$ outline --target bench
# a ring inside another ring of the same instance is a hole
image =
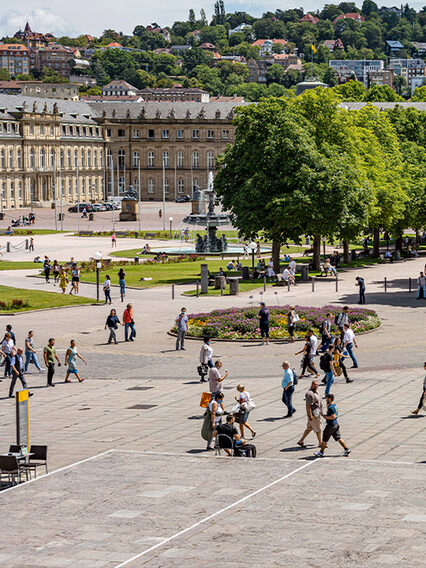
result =
[[[325,276],[326,278],[329,274],[333,277],[336,277],[336,275],[333,270],[333,269],[329,268],[324,268],[324,265],[321,265],[321,271],[320,275],[321,277]],[[334,269],[335,270],[335,267]]]
[[[149,238],[147,239],[151,238],[153,239],[157,236],[156,235],[155,233],[145,233],[144,239],[145,238]]]
[[[5,236],[3,235],[7,235],[7,231],[6,229],[2,229],[1,231],[0,229],[0,235]]]
[[[128,235],[128,231],[116,231],[115,234],[118,237],[127,237]]]
[[[86,236],[88,237],[93,236],[93,231],[79,231],[79,236],[84,236],[82,237]]]

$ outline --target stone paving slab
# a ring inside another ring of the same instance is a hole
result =
[[[287,460],[188,457],[128,451],[113,451],[0,494],[0,511],[13,510],[2,530],[1,568],[43,568],[67,566],[86,568],[110,568],[147,566],[157,568],[229,566],[233,567],[256,566],[317,567],[331,564],[340,568],[363,566],[378,568],[389,564],[407,567],[416,565],[426,552],[424,540],[425,522],[424,466],[366,461],[347,458],[297,461]],[[151,487],[162,494],[153,499],[148,493]]]

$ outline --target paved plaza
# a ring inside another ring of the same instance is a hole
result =
[[[341,272],[338,293],[332,280],[322,279],[312,292],[311,284],[302,284],[288,292],[286,288],[268,288],[263,297],[268,304],[322,305],[356,303],[355,275],[366,278],[367,306],[377,311],[383,322],[378,331],[358,337],[360,369],[349,371],[353,384],[337,378],[334,386],[342,435],[353,452],[343,459],[340,445],[330,441],[325,460],[313,459],[316,439],[310,434],[306,451],[295,445],[306,425],[304,398],[310,379],[300,380],[293,399],[297,412],[289,421],[281,400],[281,362],[287,359],[298,370],[300,344],[213,343],[214,358],[221,358],[230,375],[225,384],[225,407],[232,407],[237,384],[243,381],[257,404],[249,419],[256,432],[257,460],[233,459],[207,454],[200,432],[203,414],[199,402],[203,388],[196,372],[200,342],[188,339],[185,352],[175,352],[175,339],[166,334],[183,304],[192,313],[221,307],[257,305],[262,296],[258,290],[232,297],[182,297],[188,286],[179,286],[172,301],[170,287],[126,291],[134,307],[137,335],[135,343],[124,343],[121,330],[119,345],[108,345],[104,324],[109,307],[91,305],[1,317],[0,324],[11,323],[20,344],[30,328],[35,330],[35,345],[40,353],[49,336],[54,336],[61,360],[72,337],[89,365],[80,369],[85,382],[64,384],[64,368],[56,369],[56,388],[46,389],[46,375],[30,374],[27,378],[34,395],[30,401],[30,442],[49,445],[49,475],[0,494],[0,511],[6,523],[0,548],[0,567],[11,568],[179,567],[289,566],[314,568],[330,564],[340,567],[414,566],[424,557],[426,431],[424,414],[410,415],[421,394],[426,346],[425,324],[426,304],[408,292],[408,276],[414,278],[424,266],[424,259]],[[15,441],[15,404],[7,398],[8,381],[0,382],[0,441],[3,452]],[[2,284],[38,290],[57,291],[42,280],[30,277],[35,271],[0,271]],[[95,298],[95,285],[81,284],[81,295]],[[113,307],[122,312],[118,288],[113,288]],[[86,240],[95,251],[97,239]],[[384,292],[384,276],[392,285]]]

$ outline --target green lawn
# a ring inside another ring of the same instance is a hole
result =
[[[71,231],[63,231],[57,230],[59,231],[48,229],[33,229],[27,228],[29,229],[23,228],[20,229],[16,228],[18,229],[13,229],[14,233],[14,235],[1,235],[11,237],[16,236],[26,236],[43,235],[47,234],[66,233],[73,232]]]
[[[22,312],[46,308],[72,305],[87,304],[93,304],[95,301],[89,298],[77,296],[72,296],[69,294],[62,294],[50,292],[29,290],[5,286],[0,286],[0,302],[4,302],[8,307],[15,299],[25,302],[21,308],[6,309],[0,304],[0,313],[17,312]]]
[[[8,270],[31,269],[42,269],[42,263],[35,263],[31,261],[16,261],[18,262],[10,261],[6,261],[0,260],[0,270]]]

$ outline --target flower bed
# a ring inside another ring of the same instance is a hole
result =
[[[258,340],[260,336],[259,321],[257,317],[260,308],[236,308],[220,309],[207,313],[189,314],[187,337],[198,337],[209,336],[213,338],[225,340]],[[317,331],[329,311],[334,316],[342,311],[342,306],[327,305],[322,307],[295,306],[295,310],[301,319],[296,323],[295,338],[302,338],[311,327]],[[350,308],[348,316],[355,333],[370,331],[380,326],[380,320],[375,311],[360,307]],[[287,328],[287,314],[289,310],[289,305],[283,306],[270,306],[270,339],[281,340],[290,338]],[[170,332],[175,333],[177,330],[175,326]]]

